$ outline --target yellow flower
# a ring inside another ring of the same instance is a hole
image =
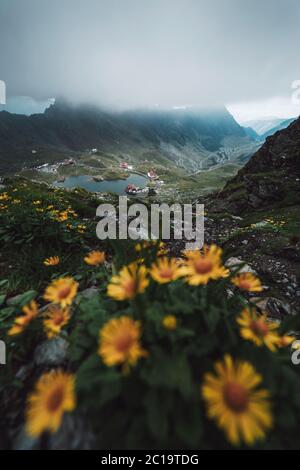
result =
[[[135,251],[139,252],[148,248],[152,245],[153,245],[153,241],[147,240],[142,240],[142,241],[136,244],[135,247]]]
[[[204,378],[204,383],[202,387],[202,395],[207,405],[208,418],[215,420],[217,424],[225,433],[228,439],[233,445],[237,445],[242,441],[251,446],[256,440],[264,438],[267,430],[271,429],[272,423],[272,417],[268,391],[263,389],[257,389],[257,387],[262,381],[262,377],[258,374],[250,363],[242,361],[235,361],[227,354],[223,361],[215,363],[215,374],[207,373]]]
[[[113,366],[123,364],[125,372],[131,366],[135,366],[140,357],[144,357],[148,354],[142,347],[140,342],[141,332],[140,322],[134,320],[127,316],[122,316],[122,317],[109,320],[100,331],[99,337],[100,337],[98,354],[100,355],[104,363],[108,366]]]
[[[100,251],[91,251],[84,259],[84,261],[89,265],[96,266],[104,263],[105,259],[105,253]]]
[[[171,331],[176,329],[177,327],[177,320],[175,316],[173,315],[168,315],[164,317],[162,323],[165,329],[169,330]]]
[[[21,200],[19,199],[13,199],[12,203],[16,205],[21,203]]]
[[[157,240],[142,240],[142,241],[135,245],[135,251],[139,252],[144,251],[150,248],[156,247],[158,248],[157,255],[157,256],[166,255],[168,250],[167,250],[165,242],[161,242]]]
[[[168,252],[168,250],[165,243],[163,242],[159,242],[158,247],[159,248],[157,254],[157,256],[163,256],[167,254]]]
[[[51,302],[59,304],[63,308],[64,308],[72,304],[72,302],[77,293],[78,287],[78,283],[71,277],[64,277],[66,278],[55,279],[46,289],[44,295],[44,299]]]
[[[41,203],[41,201],[39,200],[35,200],[37,201],[33,201],[33,205],[40,205]]]
[[[9,200],[9,194],[8,196],[7,192],[3,192],[5,193],[0,194],[0,200],[5,201]]]
[[[296,339],[293,343],[292,345],[292,349],[295,350],[299,350],[300,348],[300,341]]]
[[[161,258],[157,259],[156,263],[152,264],[151,268],[150,268],[149,272],[152,278],[157,282],[161,284],[169,283],[169,282],[177,280],[182,275],[182,271],[177,260],[173,259],[170,259],[166,257]]]
[[[84,225],[78,225],[77,230],[78,233],[83,234],[86,232],[86,226]]]
[[[72,208],[68,208],[67,210],[69,214],[70,214],[75,218],[79,217],[78,216],[78,215]]]
[[[253,342],[259,347],[264,345],[273,352],[276,351],[276,346],[278,345],[279,337],[277,330],[277,324],[273,322],[267,322],[267,315],[258,316],[254,309],[250,310],[246,308],[242,311],[241,315],[237,318],[237,322],[240,326],[240,332],[241,336],[245,339]]]
[[[58,217],[57,215],[57,220],[61,222],[63,222],[67,220],[68,220],[68,212],[66,211],[62,211],[64,212],[59,213]]]
[[[247,272],[248,273],[241,273],[234,277],[231,281],[233,284],[241,289],[250,292],[261,292],[263,289],[260,280],[251,273]]]
[[[59,214],[59,211],[56,209],[54,209],[50,211],[50,214],[55,217]]]
[[[284,335],[280,337],[279,336],[278,343],[278,347],[281,348],[285,348],[289,346],[296,341],[296,337],[288,335]]]
[[[8,335],[11,336],[17,335],[23,332],[33,319],[37,317],[39,312],[38,311],[38,307],[37,303],[33,300],[34,301],[31,301],[29,305],[24,306],[22,310],[24,314],[25,315],[19,316],[14,320],[14,324],[13,325],[8,332]]]
[[[57,256],[52,256],[54,257],[50,257],[45,259],[43,264],[46,266],[55,266],[59,264],[60,262],[60,258]]]
[[[146,267],[137,263],[131,263],[131,264],[122,268],[118,275],[116,275],[111,278],[111,282],[108,286],[107,293],[108,295],[116,300],[121,301],[128,299],[133,299],[136,295],[144,292],[147,287],[149,283],[149,279],[147,277],[147,272]]]
[[[70,311],[68,307],[64,309],[56,305],[51,305],[45,314],[46,317],[44,321],[44,327],[48,338],[51,339],[59,334],[63,327],[69,322],[70,318]]]
[[[229,272],[222,264],[221,256],[223,251],[215,245],[209,246],[205,245],[202,251],[190,251],[184,253],[186,260],[183,264],[182,272],[186,276],[186,280],[189,284],[194,286],[205,285],[211,280],[215,280],[229,276]]]
[[[75,408],[75,398],[74,387],[75,377],[60,370],[55,370],[42,375],[36,384],[34,391],[30,394],[27,401],[26,416],[26,430],[31,436],[35,437],[46,431],[53,433],[57,431],[60,426],[64,412],[71,411]]]

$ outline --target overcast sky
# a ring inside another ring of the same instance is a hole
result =
[[[300,107],[291,104],[291,83],[300,78],[300,0],[294,0],[0,0],[0,78],[6,82],[8,95],[12,97],[23,95],[43,103],[51,98],[62,95],[76,102],[93,102],[101,105],[125,108],[144,106],[212,105],[225,103],[240,120],[252,119],[257,115],[299,115]]]

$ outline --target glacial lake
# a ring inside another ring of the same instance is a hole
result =
[[[132,184],[138,187],[143,188],[145,187],[148,180],[147,178],[140,175],[134,174],[130,174],[126,180],[106,180],[99,182],[94,181],[90,175],[83,175],[66,177],[65,181],[60,183],[58,182],[54,183],[54,187],[71,188],[82,188],[88,191],[93,192],[109,192],[114,193],[120,195],[126,194],[125,190],[128,184]]]

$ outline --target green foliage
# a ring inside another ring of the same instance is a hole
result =
[[[8,389],[25,399],[41,371],[34,371],[24,383],[15,379],[16,370],[31,361],[36,346],[45,340],[42,315],[32,321],[21,335],[10,337],[7,333],[24,306],[34,298],[43,306],[43,289],[55,278],[71,275],[80,283],[79,293],[73,303],[71,320],[62,332],[69,342],[66,365],[76,376],[77,411],[89,421],[97,438],[96,448],[115,449],[229,449],[230,445],[224,435],[208,417],[201,390],[205,374],[214,370],[215,363],[229,353],[233,358],[250,362],[263,378],[262,387],[270,391],[274,426],[258,448],[298,448],[298,417],[300,410],[300,368],[291,363],[291,352],[288,348],[272,353],[265,347],[258,347],[253,343],[242,339],[236,319],[247,302],[232,285],[229,277],[196,287],[191,286],[182,279],[162,285],[150,280],[147,290],[128,301],[117,302],[107,295],[107,287],[112,274],[116,274],[124,266],[138,259],[148,270],[158,256],[159,244],[151,244],[138,250],[134,244],[117,242],[102,247],[112,255],[112,264],[96,268],[84,265],[83,257],[94,245],[89,233],[78,233],[78,226],[90,223],[84,220],[97,203],[84,192],[66,194],[59,191],[50,192],[39,185],[32,185],[27,191],[24,180],[7,187],[8,200],[0,202],[9,207],[0,212],[0,242],[4,248],[1,261],[12,263],[14,274],[7,269],[0,284],[0,322],[2,335],[6,338],[9,352],[7,366],[0,380],[0,392]],[[125,316],[141,323],[141,345],[148,354],[127,370],[122,365],[108,366],[99,353],[100,332],[108,321]],[[280,333],[284,334],[300,328],[300,317],[295,316],[280,325]],[[50,204],[60,212],[71,209],[77,212],[77,218],[71,211],[67,221],[58,222],[47,209]],[[52,255],[59,255],[63,261],[60,265],[49,268],[43,267],[43,260]],[[163,318],[172,314],[177,320],[176,329],[166,329]],[[83,290],[92,286],[97,290],[88,296]],[[9,296],[23,292],[7,304]],[[11,203],[14,198],[22,200],[22,205]],[[37,205],[44,211],[36,211]]]
[[[193,449],[225,448],[229,446],[223,434],[208,420],[200,391],[204,375],[208,371],[213,371],[214,363],[228,353],[234,357],[250,362],[264,378],[263,385],[271,394],[275,425],[264,443],[257,447],[293,447],[297,441],[297,421],[295,417],[300,410],[299,394],[300,388],[299,368],[292,366],[289,349],[273,353],[241,338],[236,320],[244,305],[244,300],[237,294],[227,297],[228,280],[211,282],[208,286],[190,287],[181,280],[162,286],[152,282],[145,292],[132,301],[117,303],[107,297],[104,288],[92,298],[80,302],[76,311],[77,323],[71,336],[70,360],[76,372],[79,403],[88,415],[99,438],[99,445],[112,449],[116,448]],[[107,367],[97,352],[99,343],[99,331],[112,318],[117,318],[124,315],[137,319],[142,323],[142,345],[148,351],[148,356],[139,360],[137,365],[126,375],[121,366]],[[172,331],[164,329],[162,320],[167,313],[177,317],[177,328]],[[282,324],[281,333],[289,331],[291,324]],[[149,266],[149,259],[144,251],[143,256],[145,264]],[[295,317],[293,325],[299,325],[300,319]],[[151,247],[149,254],[151,260],[153,255]],[[127,261],[132,261],[132,255]]]
[[[78,189],[67,193],[56,189],[51,191],[47,186],[30,182],[22,178],[11,180],[6,180],[6,190],[2,194],[7,195],[7,199],[0,200],[0,239],[1,249],[0,260],[4,270],[1,275],[8,280],[9,295],[13,295],[23,290],[34,288],[39,290],[49,282],[51,278],[69,274],[86,278],[86,270],[82,269],[78,271],[77,268],[86,252],[99,246],[98,240],[93,235],[95,231],[95,223],[94,219],[98,202],[95,198],[83,190]],[[50,256],[59,256],[61,261],[59,266],[49,268],[43,265],[43,261]],[[60,214],[66,214],[66,220],[59,220]]]

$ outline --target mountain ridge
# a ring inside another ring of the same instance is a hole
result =
[[[72,106],[62,101],[58,101],[47,109],[44,114],[37,114],[30,116],[16,115],[5,112],[0,112],[0,163],[10,166],[18,165],[24,161],[36,161],[32,156],[32,151],[43,154],[43,158],[47,159],[62,158],[69,154],[81,153],[93,148],[109,153],[134,154],[138,158],[146,158],[149,152],[158,152],[168,160],[179,161],[187,167],[196,169],[200,159],[206,157],[222,148],[226,138],[234,138],[245,144],[250,144],[251,140],[246,135],[242,127],[236,122],[231,114],[224,108],[205,111],[197,108],[174,110],[162,110],[107,111],[90,106]]]

